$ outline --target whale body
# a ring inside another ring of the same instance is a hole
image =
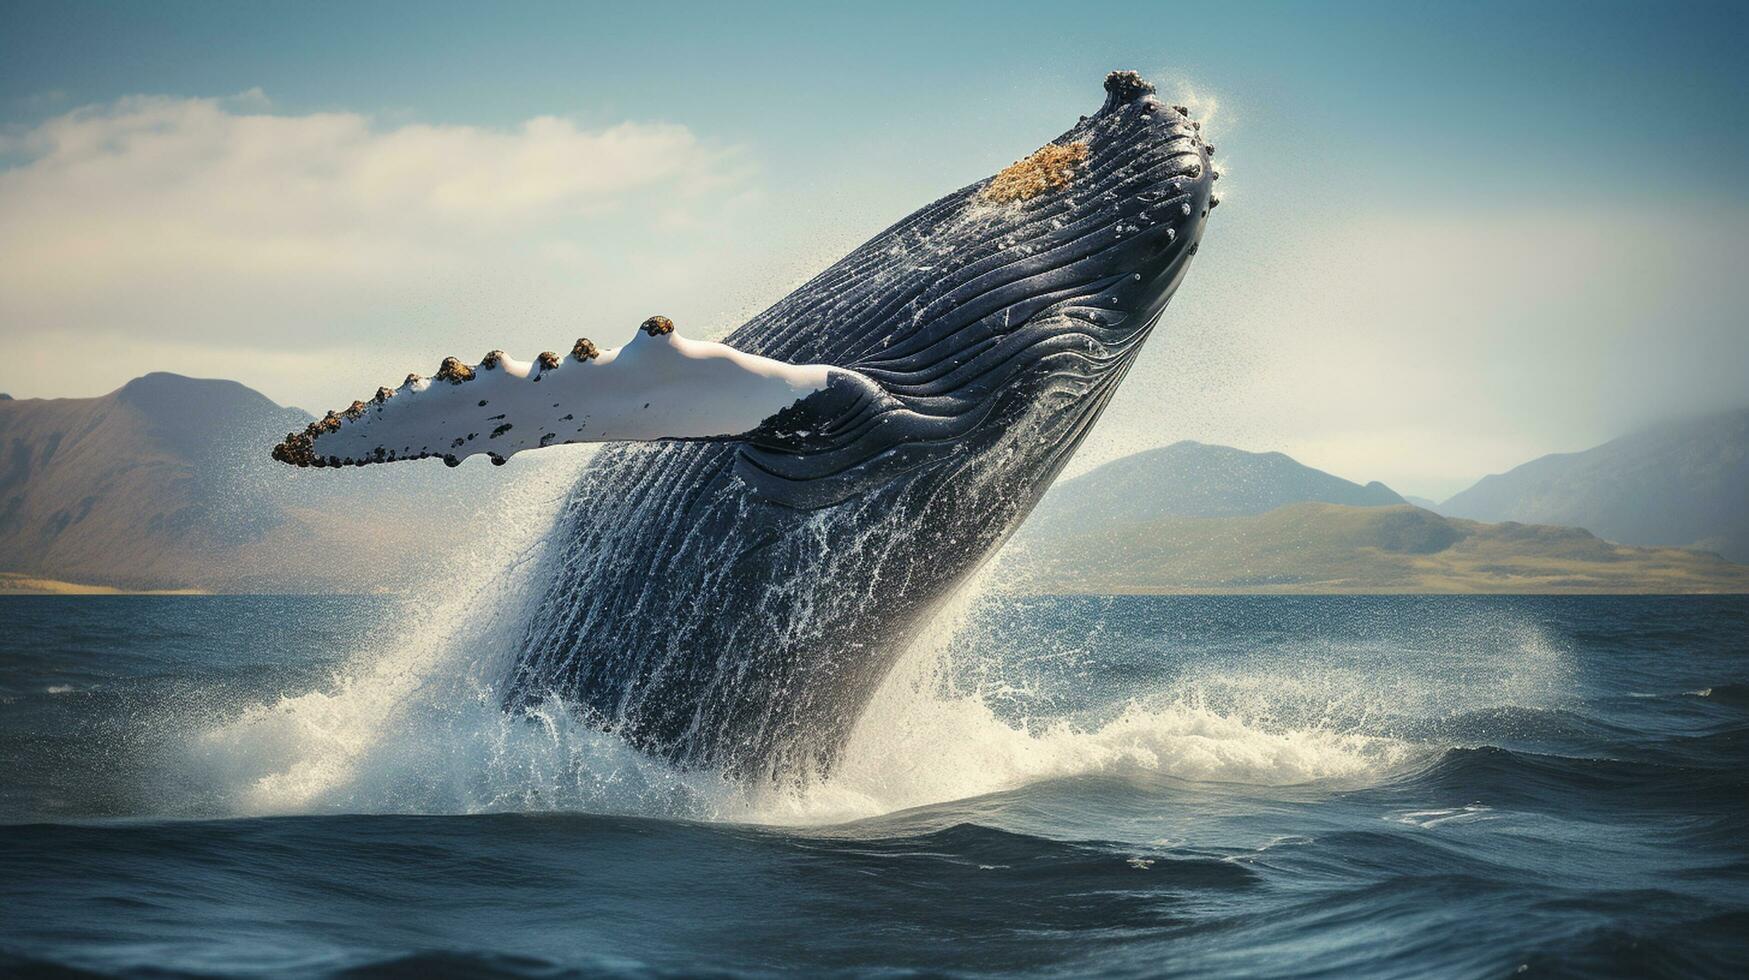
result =
[[[496,351],[477,370],[445,362],[447,386],[417,378],[289,439],[274,455],[301,465],[337,465],[481,451],[500,462],[509,452],[567,441],[612,441],[588,465],[558,518],[542,596],[531,611],[503,701],[514,712],[555,698],[599,727],[686,767],[781,779],[828,770],[865,706],[904,650],[961,585],[1017,528],[1089,431],[1162,314],[1197,251],[1214,198],[1213,150],[1185,109],[1162,104],[1135,72],[1108,75],[1102,107],[998,175],[953,192],[903,219],[725,338],[722,346],[681,341],[659,317],[609,362],[580,340],[572,361],[544,354],[537,365],[503,366]],[[709,370],[716,399],[708,410],[680,412]]]
[[[1119,73],[1108,79],[1105,105],[1052,144],[1086,144],[1086,169],[1062,188],[1011,201],[984,194],[990,180],[954,192],[897,223],[730,335],[726,344],[777,359],[850,366],[876,381],[899,405],[877,405],[817,445],[701,444],[612,447],[599,454],[581,479],[559,524],[563,550],[543,604],[531,618],[508,700],[515,707],[554,694],[587,710],[597,724],[685,764],[775,775],[828,767],[866,704],[903,650],[957,588],[1015,530],[1087,434],[1162,312],[1199,245],[1214,180],[1207,147],[1186,115],[1156,102],[1138,77]]]

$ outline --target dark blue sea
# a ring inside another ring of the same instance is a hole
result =
[[[1143,597],[974,600],[894,673],[829,777],[792,785],[742,785],[670,769],[576,723],[563,704],[508,718],[496,706],[507,633],[465,595],[417,605],[389,598],[108,597],[0,598],[0,972],[566,976],[570,975],[1569,976],[1742,976],[1749,972],[1749,600],[1742,597]]]

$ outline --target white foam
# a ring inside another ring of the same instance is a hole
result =
[[[428,795],[380,793],[370,787],[413,744],[438,745],[468,717],[487,718],[498,711],[491,689],[513,653],[530,577],[537,574],[554,516],[586,453],[545,454],[481,508],[492,516],[475,519],[452,554],[435,556],[433,580],[423,592],[384,618],[376,642],[359,651],[328,687],[246,707],[192,735],[188,744],[189,764],[217,784],[219,793],[236,813],[279,813],[342,808],[442,810],[442,802]]]
[[[1462,807],[1452,807],[1421,810],[1397,811],[1387,815],[1386,819],[1396,822],[1424,829],[1432,829],[1448,823],[1460,822],[1464,823],[1492,819],[1494,815],[1493,808],[1477,803],[1473,803]]]
[[[540,534],[513,533],[517,521],[506,521],[494,552],[505,573],[483,576],[470,561],[453,574],[473,586],[442,585],[447,602],[412,604],[380,648],[362,653],[331,687],[249,707],[191,739],[190,758],[219,788],[229,813],[587,811],[795,825],[836,822],[1020,787],[1036,781],[1092,773],[1149,773],[1185,779],[1271,786],[1364,778],[1389,771],[1408,751],[1402,743],[1334,730],[1269,728],[1237,713],[1221,713],[1180,694],[1162,704],[1133,703],[1102,723],[1082,726],[1060,718],[1031,724],[1004,721],[979,694],[951,694],[941,680],[943,653],[977,589],[946,617],[930,642],[911,653],[875,697],[831,777],[799,787],[732,783],[710,773],[682,773],[578,722],[567,706],[549,702],[523,717],[501,712],[496,686],[521,636],[514,623],[539,565]],[[547,480],[523,480],[508,506],[551,513],[550,495],[569,480],[549,474]]]
[[[776,823],[839,822],[928,804],[1015,789],[1038,781],[1092,774],[1163,776],[1192,781],[1281,787],[1323,781],[1363,781],[1388,775],[1416,751],[1409,743],[1335,728],[1273,726],[1240,710],[1218,711],[1206,705],[1201,687],[1193,682],[1132,702],[1102,722],[1088,723],[1062,718],[1017,722],[1001,718],[982,692],[953,693],[944,676],[948,643],[984,590],[974,587],[944,616],[930,642],[914,651],[885,683],[860,721],[832,777],[799,793],[771,794],[759,801],[758,820]]]
[[[1533,631],[1520,637],[1508,623],[1488,657],[1452,656],[1444,677],[1422,655],[1406,666],[1396,650],[1348,647],[1341,655],[1223,657],[1208,670],[1186,669],[1171,683],[1090,717],[1013,717],[1000,686],[957,691],[954,657],[990,656],[962,631],[983,590],[970,587],[924,643],[907,655],[872,700],[831,775],[800,786],[731,783],[711,773],[681,772],[579,722],[567,706],[549,702],[525,716],[504,714],[498,687],[522,639],[522,613],[539,591],[547,533],[577,468],[577,456],[544,454],[490,509],[492,534],[473,542],[423,600],[410,602],[328,687],[244,708],[190,738],[187,761],[231,813],[579,811],[786,824],[832,823],[1022,787],[1041,781],[1096,773],[1278,788],[1310,783],[1349,786],[1383,780],[1428,750],[1410,739],[1391,737],[1392,713],[1434,718],[1488,703],[1536,703],[1561,686],[1563,658]],[[983,674],[1015,681],[1013,664],[994,663]],[[1454,631],[1462,644],[1484,631],[1478,626]]]

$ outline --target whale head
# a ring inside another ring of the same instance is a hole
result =
[[[1073,288],[1097,283],[1105,287],[1087,310],[1072,302],[1051,309],[1052,314],[1074,310],[1105,325],[1127,324],[1138,332],[1151,328],[1175,291],[1199,245],[1210,211],[1220,203],[1213,186],[1219,175],[1213,165],[1214,148],[1185,107],[1163,105],[1152,86],[1134,71],[1114,71],[1106,77],[1104,105],[1064,134],[982,184],[971,201],[1005,209],[1004,248],[1027,257],[1016,267],[1046,278],[1043,284]]]
[[[805,507],[835,503],[867,492],[872,484],[934,461],[967,459],[997,446],[1005,463],[986,480],[1023,515],[1085,436],[1167,306],[1199,248],[1210,211],[1216,206],[1214,149],[1186,108],[1161,103],[1152,85],[1130,70],[1107,75],[1103,105],[1062,134],[993,176],[947,195],[884,232],[730,337],[774,357],[841,365],[874,382],[823,394],[816,415],[839,422],[812,428],[840,433],[822,446],[788,442],[746,448],[742,475],[772,497]],[[880,415],[880,426],[842,421],[846,403]]]

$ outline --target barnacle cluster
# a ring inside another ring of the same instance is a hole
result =
[[[299,432],[291,432],[270,452],[273,459],[300,467],[334,467],[392,461],[403,458],[426,458],[440,454],[425,451],[404,457],[380,447],[364,459],[319,455],[315,445],[317,437],[340,430],[343,421],[363,419],[370,405],[362,401],[356,401],[340,412],[331,411]],[[476,369],[453,356],[444,358],[432,381],[458,385],[473,380],[479,370],[496,370],[507,358],[501,349],[485,353]],[[639,328],[651,337],[669,334],[675,330],[672,320],[664,316],[651,316]],[[587,338],[579,338],[572,348],[571,357],[581,363],[600,357],[600,348]],[[536,359],[541,372],[556,370],[562,359],[556,352],[544,351]],[[396,395],[395,389],[379,387],[370,402],[379,408]],[[401,388],[416,392],[426,379],[416,373],[408,373]],[[503,423],[491,434],[496,438],[512,427]],[[457,465],[460,461],[453,455],[441,454],[446,463]],[[502,464],[505,459],[494,454],[493,463]],[[536,373],[532,379],[538,381],[541,374]],[[482,399],[479,404],[483,407],[488,403]]]
[[[1003,203],[1028,200],[1046,192],[1063,188],[1071,183],[1088,158],[1088,146],[1084,141],[1063,144],[1050,143],[996,174],[980,195],[983,200],[994,203]]]

